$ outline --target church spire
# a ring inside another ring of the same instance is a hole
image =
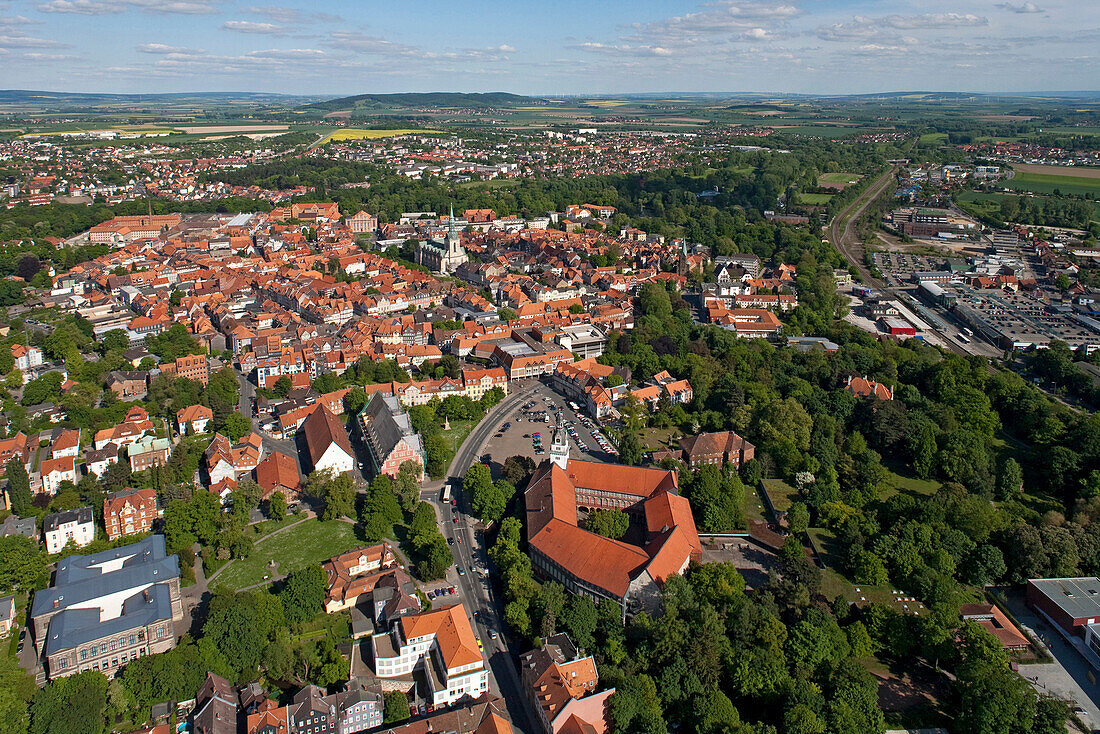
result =
[[[455,229],[454,220],[455,222],[453,207],[453,201],[450,206],[449,223],[449,234],[455,234]]]

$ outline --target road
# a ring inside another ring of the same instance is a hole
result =
[[[476,518],[469,515],[460,492],[455,507],[441,502],[440,497],[444,481],[451,483],[452,487],[460,487],[463,476],[480,455],[482,448],[508,417],[518,410],[536,391],[548,389],[533,381],[521,386],[513,385],[513,391],[486,416],[467,437],[452,460],[446,479],[426,485],[421,497],[435,506],[442,532],[448,539],[455,557],[455,567],[448,571],[447,583],[454,586],[473,618],[475,631],[483,643],[485,656],[488,662],[490,689],[503,697],[515,726],[525,732],[536,732],[540,728],[530,717],[513,654],[508,647],[503,619],[503,601],[495,596],[488,570],[488,558],[484,532]],[[489,629],[498,631],[497,640],[491,640]],[[457,597],[443,597],[439,603],[447,603]]]

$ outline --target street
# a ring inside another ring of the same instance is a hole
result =
[[[466,471],[479,457],[485,444],[504,422],[511,420],[514,413],[537,392],[546,394],[549,389],[533,381],[525,385],[514,384],[515,390],[490,411],[468,436],[452,460],[446,480],[428,483],[420,496],[435,507],[441,531],[448,540],[455,558],[455,566],[448,570],[446,582],[439,585],[456,587],[456,595],[439,598],[440,605],[462,601],[471,617],[475,633],[484,645],[484,655],[488,663],[490,690],[504,698],[514,725],[524,732],[535,732],[540,729],[529,717],[527,699],[523,692],[515,662],[504,634],[503,603],[494,595],[488,571],[488,558],[484,532],[476,519],[468,515],[461,492],[454,492],[460,487]],[[442,503],[441,492],[445,482],[450,482],[457,502],[456,506]],[[490,630],[497,630],[497,640],[491,639]]]

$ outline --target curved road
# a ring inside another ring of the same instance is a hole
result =
[[[509,649],[503,619],[503,600],[496,598],[488,571],[489,563],[484,533],[477,519],[470,514],[459,489],[466,471],[478,459],[485,444],[508,418],[539,389],[547,389],[534,379],[525,384],[512,383],[513,391],[487,414],[485,418],[474,428],[460,447],[450,465],[446,479],[425,485],[421,497],[436,508],[441,532],[450,542],[456,565],[448,571],[446,583],[455,586],[459,597],[473,618],[474,629],[482,641],[490,672],[490,688],[504,698],[513,723],[518,730],[531,733],[541,729],[530,717],[527,701],[512,653]],[[450,483],[458,505],[453,507],[441,502],[441,490],[445,483]],[[490,639],[489,630],[497,630],[497,640]],[[477,569],[485,569],[485,574],[478,573]]]

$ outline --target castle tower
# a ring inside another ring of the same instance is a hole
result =
[[[550,461],[560,467],[563,471],[567,469],[569,458],[570,449],[569,444],[569,439],[564,427],[559,425],[555,430],[549,453]]]

